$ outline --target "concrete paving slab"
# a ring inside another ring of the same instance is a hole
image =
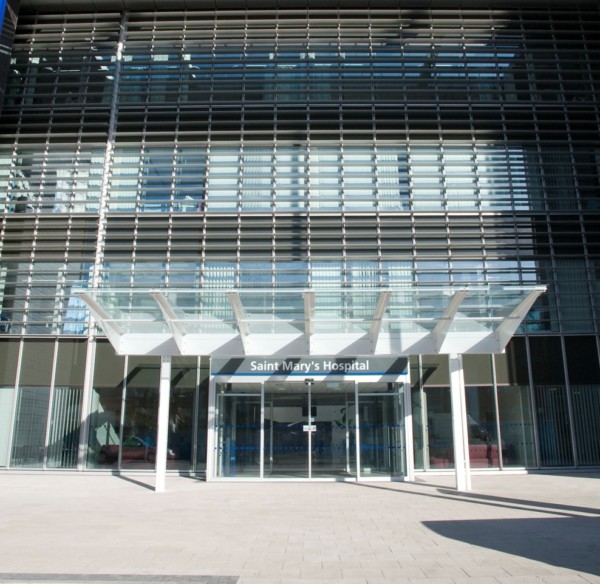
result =
[[[151,475],[117,476],[89,473],[39,473],[0,471],[0,582],[26,584],[91,582],[95,583],[244,584],[594,584],[600,584],[600,473],[574,474],[474,475],[472,493],[459,493],[453,489],[453,476],[430,476],[413,483],[256,483],[206,482],[186,477],[168,476],[166,493],[153,493]]]

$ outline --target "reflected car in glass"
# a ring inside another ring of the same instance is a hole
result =
[[[131,436],[123,441],[121,446],[117,444],[103,445],[100,450],[99,455],[99,464],[108,464],[117,462],[119,455],[119,449],[121,449],[121,461],[136,461],[154,463],[156,459],[156,447],[152,446],[145,440],[138,436]],[[167,452],[167,459],[172,460],[176,458],[174,451],[168,447]]]

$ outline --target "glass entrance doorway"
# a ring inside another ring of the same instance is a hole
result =
[[[405,450],[401,383],[356,383],[352,381],[293,382],[285,381],[270,381],[263,383],[215,383],[214,476],[223,478],[308,479],[332,479],[337,480],[379,477],[398,477],[403,475]]]
[[[356,476],[356,436],[354,383],[335,382],[331,383],[270,383],[265,386],[265,461],[264,476],[276,478],[351,477]]]

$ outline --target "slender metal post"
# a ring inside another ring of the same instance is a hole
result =
[[[171,374],[171,356],[161,356],[160,382],[159,389],[159,398],[158,425],[155,468],[155,492],[161,492],[165,491],[166,479],[167,455],[168,447],[168,431],[170,392]]]

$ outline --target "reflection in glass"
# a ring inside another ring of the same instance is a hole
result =
[[[499,467],[499,453],[496,420],[496,412],[493,387],[472,387],[465,387],[467,411],[469,454],[471,468],[488,467]]]
[[[154,387],[126,387],[125,407],[122,437],[121,468],[153,468],[156,457],[157,426],[158,414],[158,380]],[[175,457],[173,452],[169,448],[167,456],[169,460]]]
[[[515,386],[498,386],[498,400],[500,427],[502,442],[502,458],[504,467],[531,467],[536,466],[533,419],[530,403],[529,390],[527,386],[513,385]]]
[[[576,445],[578,456],[578,464],[585,466],[600,465],[600,415],[600,385],[571,385]]]
[[[83,389],[78,387],[55,387],[53,390],[52,407],[47,455],[47,467],[56,468],[75,468],[77,464],[82,399]]]
[[[0,387],[0,467],[6,467],[8,462],[8,451],[10,439],[12,412],[15,390],[13,387]]]
[[[557,385],[547,386],[535,385],[534,390],[537,412],[537,420],[541,459],[540,462],[542,466],[567,466],[573,464],[573,456],[570,437],[571,438],[566,389],[565,385]]]
[[[314,427],[311,437],[311,478],[328,477],[356,477],[356,415],[354,382],[324,382],[311,384],[311,409],[315,412],[314,419],[310,422]]]
[[[364,478],[379,476],[394,477],[401,476],[405,473],[403,428],[402,395],[399,391],[399,384],[389,383],[359,385],[360,474]],[[379,391],[387,393],[374,393]]]
[[[452,428],[452,417],[450,391],[449,387],[426,387],[423,392],[424,404],[427,413],[426,440],[428,455],[429,468],[433,469],[442,468],[454,468],[454,448]]]
[[[308,452],[309,442],[309,400],[308,387],[302,383],[292,383],[275,382],[266,384],[265,389],[265,477],[309,478]],[[312,435],[310,440],[315,440],[315,448],[317,429],[316,423],[317,415],[317,405],[311,405],[310,422]],[[325,429],[321,428],[320,436],[324,433]]]
[[[116,468],[118,463],[120,440],[120,426],[122,395],[122,387],[93,387],[90,414],[90,426],[88,438],[87,468]]]

